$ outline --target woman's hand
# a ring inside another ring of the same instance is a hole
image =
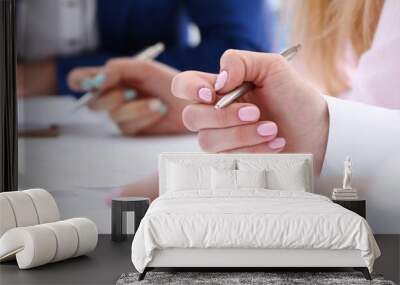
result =
[[[70,88],[77,91],[86,91],[90,90],[99,95],[89,102],[89,106],[92,110],[99,111],[106,111],[110,113],[110,117],[117,123],[123,134],[127,135],[144,134],[167,134],[187,132],[181,120],[181,113],[183,109],[187,104],[184,100],[171,96],[170,86],[173,78],[177,71],[163,64],[149,60],[140,60],[132,58],[111,59],[106,65],[102,67],[77,68],[70,73],[68,79]]]
[[[188,130],[199,132],[199,143],[204,150],[212,152],[224,152],[228,151],[243,152],[304,152],[314,154],[316,172],[320,171],[326,147],[329,124],[327,104],[321,95],[305,82],[301,78],[282,56],[275,54],[270,54],[229,50],[222,55],[220,63],[221,71],[219,75],[189,71],[178,74],[174,79],[172,85],[172,92],[176,97],[197,102],[186,107],[183,112],[183,121]],[[214,109],[214,105],[217,100],[217,95],[226,93],[236,88],[244,82],[253,82],[256,88],[244,96],[239,101],[219,110]]]

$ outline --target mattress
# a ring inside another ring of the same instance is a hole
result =
[[[175,248],[196,248],[200,249],[235,248],[260,249],[306,249],[359,250],[366,266],[372,271],[374,260],[381,255],[368,223],[360,216],[334,203],[324,196],[306,192],[257,189],[246,189],[239,191],[233,191],[228,194],[224,191],[219,195],[215,193],[211,195],[204,194],[200,196],[197,190],[190,191],[168,192],[161,196],[153,202],[141,223],[138,229],[132,244],[132,261],[136,269],[140,272],[153,260],[155,250]]]

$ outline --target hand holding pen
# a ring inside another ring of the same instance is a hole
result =
[[[80,83],[81,87],[84,91],[89,91],[80,98],[76,104],[76,110],[84,106],[93,99],[100,94],[94,92],[96,89],[102,86],[106,78],[105,71],[100,71],[92,78],[87,78],[83,79]],[[149,60],[154,59],[162,53],[166,49],[163,43],[160,42],[156,44],[145,49],[134,56],[133,58],[141,60]],[[128,90],[125,94],[125,99],[129,100],[134,99],[137,95],[134,90]]]
[[[316,170],[321,167],[320,163],[323,159],[327,139],[328,121],[327,105],[322,96],[312,87],[305,82],[282,55],[233,50],[227,50],[220,59],[220,71],[218,75],[208,73],[192,71],[182,72],[174,78],[172,85],[172,93],[177,97],[193,102],[184,109],[182,114],[183,122],[188,129],[198,133],[199,144],[206,152],[255,152],[259,153],[292,152],[305,152],[314,154],[316,161]],[[252,85],[250,89],[236,101],[216,109],[214,104],[219,100],[218,96],[222,96],[235,90],[246,82]]]
[[[118,126],[123,135],[181,133],[186,131],[182,123],[180,114],[187,103],[172,96],[170,92],[170,86],[173,76],[177,74],[177,71],[161,63],[148,59],[154,56],[154,50],[148,49],[134,57],[112,59],[103,66],[99,67],[87,67],[74,69],[70,74],[68,80],[70,88],[76,91],[86,91],[84,87],[85,81],[89,78],[95,86],[91,85],[90,97],[87,106],[94,111],[104,111],[109,113],[110,117]]]
[[[215,108],[220,109],[225,107],[229,105],[241,97],[254,88],[253,84],[249,82],[245,82],[240,86],[228,94],[224,94],[224,96],[215,104]],[[281,52],[280,55],[289,61],[290,60],[295,56],[300,49],[302,45],[296,45]],[[226,76],[227,77],[226,71],[219,76],[219,81],[216,82],[216,88],[219,87],[218,85],[222,84],[221,78],[224,81]]]

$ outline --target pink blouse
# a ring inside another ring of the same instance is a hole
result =
[[[352,89],[339,96],[345,99],[356,101],[378,106],[394,109],[400,109],[400,0],[386,0],[383,8],[373,42],[372,47],[361,56],[357,67],[351,77],[351,83]]]

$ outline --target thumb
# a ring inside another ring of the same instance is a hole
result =
[[[220,72],[216,79],[214,88],[219,93],[223,94],[233,90],[244,82],[251,82],[258,87],[263,87],[266,78],[273,73],[284,68],[288,65],[287,61],[279,54],[244,51],[230,49],[230,50],[225,51],[220,60]]]

